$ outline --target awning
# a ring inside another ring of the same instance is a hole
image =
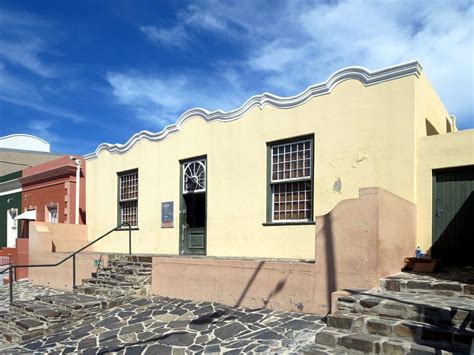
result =
[[[36,210],[29,210],[22,213],[16,217],[15,216],[15,220],[36,220]]]

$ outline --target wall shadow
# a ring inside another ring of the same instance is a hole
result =
[[[266,308],[268,304],[275,295],[282,291],[286,283],[288,277],[286,277],[286,278],[279,281],[273,290],[271,290],[267,297],[263,300],[263,308]]]
[[[265,261],[261,261],[258,265],[251,277],[247,283],[247,284],[240,296],[234,307],[239,307],[247,294],[251,286],[254,282],[257,276],[264,265],[265,263]]]
[[[334,236],[333,232],[332,221],[330,213],[323,216],[324,224],[322,231],[323,232],[325,249],[326,257],[326,286],[327,284],[326,293],[326,303],[330,309],[331,303],[331,293],[337,290],[337,283],[336,274],[335,259],[333,238]],[[331,311],[329,309],[328,313]],[[315,261],[318,262],[318,260]]]

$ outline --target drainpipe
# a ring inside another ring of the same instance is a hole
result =
[[[75,162],[76,166],[76,192],[75,197],[76,195],[75,214],[75,224],[79,224],[79,214],[80,194],[80,172],[81,160],[77,158],[73,157],[70,158]]]

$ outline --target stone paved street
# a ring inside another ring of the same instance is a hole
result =
[[[45,353],[66,353],[71,352],[87,354],[103,353],[136,354],[173,354],[216,353],[236,354],[244,352],[265,353],[271,352],[282,353],[299,352],[313,344],[316,331],[325,326],[318,316],[261,309],[252,310],[228,307],[220,304],[205,302],[194,302],[155,296],[148,298],[137,298],[125,305],[100,312],[81,320],[74,324],[40,339],[35,339],[1,350],[4,353],[28,352]],[[16,290],[17,299],[32,298],[34,294],[56,291],[48,289],[35,287],[28,283],[22,283]],[[7,306],[8,298],[8,288],[3,285],[0,289],[1,308]]]
[[[63,291],[41,286],[33,286],[27,281],[20,281],[14,283],[14,301],[23,301],[30,300],[39,295],[48,295],[59,294]],[[9,285],[0,285],[0,314],[8,311],[9,299]]]

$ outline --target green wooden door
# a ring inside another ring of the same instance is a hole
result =
[[[433,243],[431,251],[432,257],[442,259],[451,264],[458,264],[463,265],[474,264],[474,166],[454,170],[434,172],[433,192]]]
[[[181,191],[180,215],[181,235],[181,245],[180,250],[182,254],[206,255],[206,232],[207,186],[206,167],[207,163],[205,158],[200,158],[182,162],[181,177],[182,184]]]

